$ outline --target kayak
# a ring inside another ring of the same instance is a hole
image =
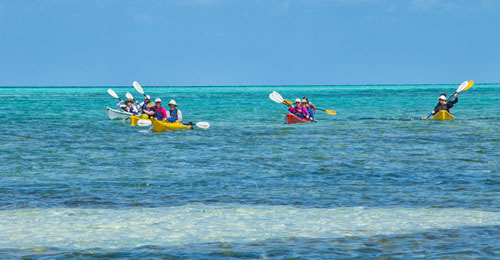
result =
[[[287,114],[285,118],[285,123],[289,124],[302,123],[307,123],[311,122],[311,121],[297,117],[296,115],[291,114]]]
[[[152,122],[153,128],[152,126],[152,131],[155,132],[160,132],[176,130],[192,130],[194,126],[190,125],[186,125],[181,123],[175,122],[170,122],[160,121],[156,119],[153,119]]]
[[[131,122],[131,126],[139,126],[137,125],[143,126],[147,126],[151,125],[151,121],[147,115],[144,116],[146,117],[141,117],[134,115],[133,115],[129,117]],[[143,120],[142,123],[143,124],[138,124],[139,120]],[[147,123],[148,121],[150,123]],[[144,123],[145,121],[146,123]]]
[[[107,108],[108,117],[112,120],[116,120],[129,118],[132,114],[127,112],[115,109],[114,109],[107,107],[106,110]]]
[[[437,114],[436,113],[432,119],[433,120],[455,120],[455,117],[452,115],[446,110],[440,110]]]

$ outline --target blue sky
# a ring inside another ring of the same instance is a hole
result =
[[[212,85],[382,84],[457,83],[471,79],[477,82],[500,82],[500,1],[494,0],[219,0],[0,0],[0,86],[60,86],[103,86],[130,85],[135,79],[143,85]]]

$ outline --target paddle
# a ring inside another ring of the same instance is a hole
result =
[[[208,129],[210,126],[211,125],[207,122],[197,122],[195,125],[200,128],[204,129]]]
[[[148,126],[152,124],[150,120],[140,119],[139,119],[137,123],[138,126]]]
[[[146,97],[146,96],[142,87],[137,81],[134,81],[133,83],[133,87],[140,93],[145,97]]]
[[[120,98],[119,98],[115,91],[111,89],[108,89],[107,92],[113,97],[121,101],[124,101]]]
[[[289,106],[292,104],[285,103],[285,102],[281,95],[275,91],[273,91],[273,92],[269,94],[269,98],[273,101],[277,103],[281,103],[286,105]]]
[[[316,107],[317,110],[325,111],[327,114],[334,115],[336,114],[336,111],[332,110],[327,110]],[[292,105],[293,103],[292,101],[288,100],[284,100],[283,102],[289,105]],[[306,100],[309,102],[309,101],[307,98]]]
[[[464,91],[470,88],[475,83],[472,80],[470,81],[465,81],[461,84],[459,86],[453,95],[450,96],[447,101],[448,102],[452,99],[454,95]],[[428,120],[428,119],[432,114],[432,112],[429,114],[430,115],[423,118],[424,120]]]

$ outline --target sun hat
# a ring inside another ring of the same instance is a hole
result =
[[[440,100],[447,100],[446,96],[442,95],[437,99]]]
[[[150,97],[151,96],[147,95],[146,94],[145,99],[149,99],[150,101]]]
[[[124,102],[126,103],[131,102],[132,104],[134,100],[130,98],[129,98]]]
[[[308,103],[306,99],[302,99],[302,103]]]
[[[298,97],[295,101],[295,103],[299,102],[300,104],[301,101]]]
[[[176,101],[172,99],[173,100],[169,100],[171,101],[167,104],[169,105],[173,105],[177,106],[177,105]]]
[[[155,100],[155,104],[156,102],[160,102],[161,103],[162,102],[160,98],[156,98]]]

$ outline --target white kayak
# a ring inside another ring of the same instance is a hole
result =
[[[107,111],[108,115],[111,120],[117,120],[129,118],[132,114],[121,110],[114,109],[107,107]]]

